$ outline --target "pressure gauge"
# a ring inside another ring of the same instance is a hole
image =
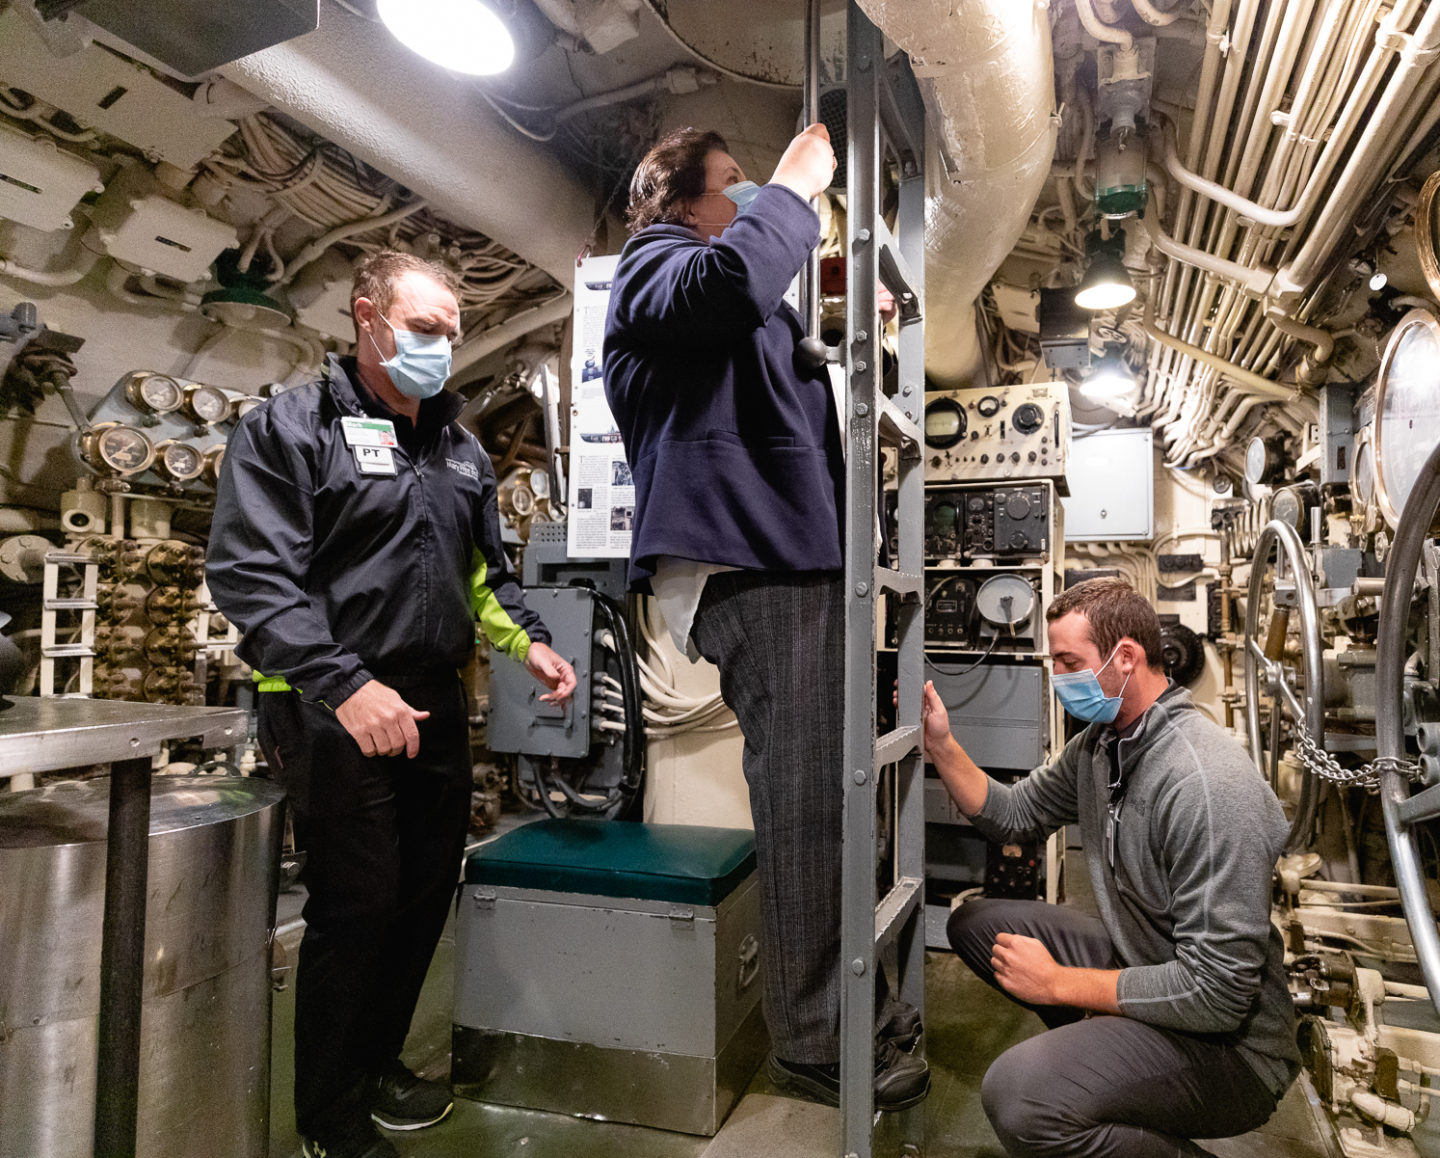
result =
[[[1257,436],[1251,439],[1246,448],[1244,473],[1247,481],[1253,486],[1271,483],[1285,471],[1284,436],[1272,436],[1268,438]]]
[[[178,409],[185,401],[181,386],[173,379],[163,375],[143,372],[131,375],[124,392],[127,400],[140,411],[153,414],[166,414]]]
[[[1427,310],[1417,309],[1406,314],[1389,339],[1378,375],[1374,437],[1375,496],[1381,513],[1389,526],[1395,529],[1423,465],[1440,438],[1440,321]]]
[[[1273,517],[1293,527],[1304,538],[1308,536],[1311,510],[1320,504],[1319,491],[1313,482],[1306,481],[1277,490],[1272,501]]]
[[[980,587],[975,598],[975,607],[984,620],[995,627],[1008,628],[1022,624],[1029,620],[1035,608],[1035,592],[1029,581],[1017,574],[1001,574],[989,578]]]
[[[80,440],[81,450],[84,457],[98,473],[126,478],[145,470],[155,458],[155,447],[148,437],[137,428],[122,423],[104,423],[96,426]]]
[[[967,418],[959,403],[952,397],[941,397],[929,403],[925,409],[924,422],[926,444],[934,449],[948,449],[964,438],[967,430]]]
[[[220,390],[212,386],[195,384],[185,388],[185,410],[198,424],[209,425],[224,421],[230,414],[230,403],[228,397]]]
[[[222,444],[205,451],[203,457],[204,461],[202,471],[204,479],[213,486],[217,486],[225,452],[225,446]]]
[[[254,396],[246,396],[236,401],[234,405],[234,416],[237,421],[243,418],[252,411],[262,405],[265,400]]]
[[[187,482],[199,477],[204,469],[204,457],[199,449],[189,444],[173,440],[168,440],[159,444],[156,449],[156,471],[164,477],[174,482]]]
[[[1354,455],[1350,483],[1353,503],[1357,507],[1367,506],[1373,501],[1375,480],[1374,463],[1371,428],[1367,425],[1356,434],[1354,445]]]

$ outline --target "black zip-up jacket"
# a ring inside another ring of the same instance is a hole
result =
[[[532,641],[549,642],[548,631],[527,607],[501,547],[494,469],[477,439],[454,421],[464,402],[448,390],[424,401],[414,431],[352,382],[356,362],[329,356],[323,378],[270,400],[241,419],[226,448],[208,554],[208,583],[216,605],[244,633],[236,654],[263,677],[262,691],[289,685],[307,699],[336,708],[372,677],[400,686],[464,665],[474,645],[476,616],[494,646],[523,661]],[[393,450],[396,476],[362,475],[341,423],[346,416],[396,419],[400,444]]]

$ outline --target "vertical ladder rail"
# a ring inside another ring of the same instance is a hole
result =
[[[908,67],[888,75],[879,31],[852,0],[847,21],[848,148],[847,423],[844,826],[842,915],[841,1094],[843,1158],[872,1158],[875,1115],[873,1083],[875,990],[881,962],[891,963],[900,997],[923,1011],[923,866],[924,854],[923,769],[920,734],[923,677],[923,341],[924,195],[923,112]],[[877,686],[876,659],[879,598],[886,589],[901,595],[897,627],[899,696],[895,731],[876,739]],[[898,449],[898,558],[878,567],[877,504],[881,446],[887,443]],[[882,279],[901,305],[898,392],[891,398],[882,394],[877,285]],[[876,870],[878,785],[883,767],[894,765],[894,869],[882,896]],[[893,236],[880,217],[879,196],[887,140],[896,146],[901,166],[899,214]],[[906,1111],[900,1125],[904,1152],[918,1155],[923,1147],[923,1105]]]

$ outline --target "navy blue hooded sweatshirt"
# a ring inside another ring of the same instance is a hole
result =
[[[659,555],[769,571],[839,570],[843,564],[842,535],[844,465],[833,396],[826,370],[798,367],[795,354],[805,329],[783,295],[818,240],[818,217],[802,199],[784,186],[766,185],[720,237],[707,242],[686,226],[655,224],[638,233],[626,244],[614,279],[604,342],[605,394],[622,435],[637,489],[630,576],[633,589],[647,591]]]

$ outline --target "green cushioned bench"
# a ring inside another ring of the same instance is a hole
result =
[[[476,850],[465,862],[465,883],[591,895],[715,906],[755,870],[754,836],[749,830],[588,820],[550,819],[525,825]]]

